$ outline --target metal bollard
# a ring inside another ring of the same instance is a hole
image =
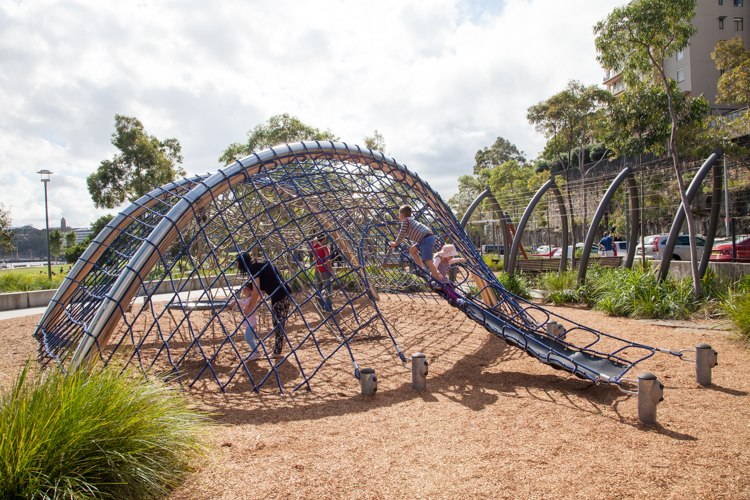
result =
[[[428,363],[424,353],[416,353],[412,355],[412,386],[413,390],[426,390],[426,377],[428,373]]]
[[[712,379],[712,368],[718,365],[717,352],[708,345],[706,344],[700,344],[696,346],[696,379],[697,383],[703,386],[710,386]]]
[[[374,369],[370,368],[366,368],[361,370],[360,374],[361,394],[367,396],[374,395],[377,391],[377,378]]]
[[[657,420],[656,415],[657,404],[663,400],[663,391],[664,387],[662,383],[658,381],[656,376],[650,373],[643,373],[638,375],[638,417],[641,422],[645,424],[655,424]]]
[[[554,337],[558,337],[562,340],[566,339],[565,338],[565,329],[563,325],[558,323],[554,321],[549,321],[547,324],[547,334]]]

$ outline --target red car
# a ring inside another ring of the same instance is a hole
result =
[[[733,247],[731,239],[730,239],[713,246],[710,261],[727,262],[732,262]],[[750,235],[741,235],[736,238],[737,258],[737,262],[750,263]]]

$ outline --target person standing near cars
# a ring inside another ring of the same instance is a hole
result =
[[[602,252],[602,256],[606,257],[610,257],[614,256],[613,245],[613,239],[608,232],[604,232],[604,237],[600,240],[599,245],[600,252]]]

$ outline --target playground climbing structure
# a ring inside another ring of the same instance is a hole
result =
[[[140,198],[113,219],[89,246],[60,287],[35,331],[42,363],[57,363],[65,369],[95,360],[136,365],[146,372],[170,375],[188,386],[202,379],[213,380],[222,391],[241,381],[255,390],[271,379],[282,389],[310,388],[310,381],[332,356],[349,356],[354,377],[360,375],[359,363],[370,364],[366,349],[359,348],[362,338],[386,339],[399,363],[407,360],[399,345],[399,334],[377,305],[385,295],[428,301],[447,300],[495,334],[544,363],[597,383],[623,384],[634,365],[659,350],[576,324],[513,296],[500,285],[462,229],[449,207],[429,185],[402,165],[378,152],[343,143],[314,141],[276,146],[237,161],[216,172],[170,183]],[[270,299],[258,304],[261,359],[250,362],[237,302],[244,281],[237,272],[236,258],[244,252],[271,263],[291,292],[293,305],[281,329],[284,342],[283,359],[270,357],[274,337]],[[404,246],[390,252],[388,244],[398,232],[398,206],[412,205],[416,219],[432,228],[439,245],[449,240],[467,260],[453,271],[459,301],[414,264]],[[323,236],[333,255],[326,263],[332,272],[330,308],[316,279],[312,243]],[[289,387],[283,369],[293,367],[295,382]]]

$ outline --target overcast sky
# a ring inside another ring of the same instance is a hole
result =
[[[359,144],[376,129],[384,135],[389,154],[428,181],[446,200],[456,192],[456,178],[472,171],[474,153],[502,135],[534,159],[545,141],[526,121],[526,108],[563,89],[571,78],[587,84],[601,83],[603,73],[596,60],[592,26],[624,0],[502,0],[256,1],[213,2],[184,0],[167,2],[43,1],[0,1],[0,201],[11,208],[14,227],[27,224],[44,228],[44,193],[37,171],[45,168],[55,172],[49,185],[51,227],[58,226],[62,215],[72,227],[85,226],[107,211],[94,209],[85,181],[103,159],[112,158],[117,151],[110,143],[115,113],[139,118],[151,135],[180,140],[187,174],[217,171],[219,156],[230,143],[246,140],[246,132],[276,114],[288,112],[311,126],[330,129],[348,143]]]

